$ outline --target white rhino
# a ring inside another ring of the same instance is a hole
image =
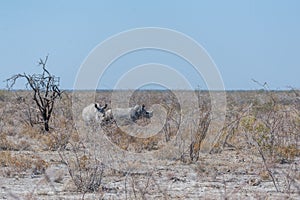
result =
[[[85,122],[90,122],[95,120],[96,121],[102,121],[105,114],[105,109],[107,108],[107,104],[106,104],[103,106],[99,105],[101,104],[93,103],[84,108],[82,112],[82,117]]]
[[[146,111],[144,103],[142,106],[138,105],[133,106],[135,107],[123,108],[119,108],[109,109],[106,111],[105,112],[103,119],[103,121],[107,121],[114,120],[123,124],[127,124],[133,122],[135,122],[137,119],[145,117],[146,118],[151,118],[153,115],[153,111]]]

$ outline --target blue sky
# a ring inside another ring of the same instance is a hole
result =
[[[61,87],[65,89],[72,89],[80,66],[95,47],[106,39],[116,34],[130,29],[146,27],[159,27],[171,29],[181,32],[189,36],[202,45],[214,61],[220,72],[226,89],[260,89],[251,79],[263,82],[267,82],[272,89],[287,89],[287,85],[300,89],[300,11],[300,1],[294,0],[283,1],[269,0],[235,1],[231,0],[225,1],[180,1],[176,0],[152,1],[78,1],[71,0],[59,1],[47,1],[31,0],[23,1],[12,0],[0,2],[0,65],[1,69],[0,78],[0,89],[5,88],[4,80],[14,74],[26,72],[30,74],[39,72],[37,61],[49,54],[48,69],[53,73],[61,78]],[[173,66],[189,79],[194,73],[186,69],[191,67],[178,57],[147,50],[120,58],[116,64],[124,65],[123,71],[135,65],[152,62],[167,64]],[[107,89],[112,88],[115,82],[121,74],[117,67],[107,73],[102,86]],[[204,88],[202,79],[191,78],[191,84]],[[21,88],[22,82],[16,86]]]

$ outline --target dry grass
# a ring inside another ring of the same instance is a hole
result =
[[[13,155],[10,151],[4,151],[0,152],[0,163],[2,168],[4,169],[5,173],[4,175],[10,177],[17,175],[23,174],[27,172],[29,169],[35,175],[44,173],[48,166],[48,163],[44,160],[39,157],[30,155],[17,154]]]
[[[162,197],[168,198],[168,191],[161,189],[162,185],[156,181],[158,176],[167,182],[170,181],[175,184],[180,183],[184,184],[185,179],[178,176],[177,172],[166,169],[165,178],[157,172],[153,174],[124,174],[108,168],[95,154],[89,145],[96,142],[86,136],[96,134],[102,131],[111,142],[124,150],[139,153],[156,151],[172,140],[176,140],[177,150],[169,149],[156,157],[162,160],[183,163],[194,168],[197,175],[197,180],[204,176],[213,181],[220,181],[216,178],[224,168],[217,169],[209,162],[202,165],[202,160],[207,160],[209,156],[218,156],[224,152],[231,151],[236,153],[236,157],[241,157],[246,152],[259,158],[260,162],[254,164],[245,158],[239,158],[238,163],[243,163],[254,166],[247,173],[256,175],[255,179],[251,177],[242,184],[249,184],[253,187],[272,180],[277,190],[286,193],[295,194],[293,187],[300,187],[299,166],[293,167],[300,154],[300,112],[299,101],[293,92],[268,92],[264,91],[242,92],[227,92],[227,99],[228,103],[225,127],[215,127],[215,130],[220,132],[221,136],[211,153],[204,156],[200,152],[203,139],[207,133],[207,128],[210,124],[210,101],[208,92],[198,93],[201,97],[199,103],[200,111],[199,115],[200,121],[184,133],[184,138],[177,138],[181,117],[181,106],[172,91],[160,92],[161,91],[134,92],[129,102],[131,106],[137,104],[145,104],[147,108],[154,104],[159,104],[166,109],[167,116],[163,128],[154,136],[147,138],[140,138],[134,137],[121,130],[113,121],[100,126],[87,127],[80,119],[82,109],[88,101],[111,104],[111,92],[97,92],[94,100],[89,99],[92,95],[84,91],[74,98],[81,106],[72,109],[72,101],[71,94],[66,92],[56,106],[51,118],[49,134],[44,131],[36,109],[29,96],[27,91],[0,91],[0,110],[2,114],[0,118],[0,163],[5,177],[12,177],[19,173],[43,173],[52,163],[49,159],[38,156],[26,155],[25,150],[37,154],[44,152],[59,153],[54,160],[67,166],[70,177],[78,192],[84,195],[90,193],[104,194],[115,191],[103,179],[110,177],[121,177],[125,185],[126,197],[131,198],[145,198],[150,197],[151,191],[163,192]],[[230,167],[232,157],[229,157],[225,166],[225,173],[233,173],[234,169]],[[137,123],[142,126],[149,124],[151,120],[141,119]],[[286,171],[280,173],[279,166],[292,166]],[[280,182],[278,173],[285,176],[285,186]],[[222,187],[228,187],[222,178]],[[226,189],[222,196],[229,195]],[[257,164],[260,169],[254,169]]]

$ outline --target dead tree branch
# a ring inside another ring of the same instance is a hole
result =
[[[59,88],[59,83],[60,79],[49,72],[46,68],[47,61],[48,59],[48,55],[44,60],[40,59],[38,64],[42,67],[43,71],[42,74],[36,74],[30,75],[25,73],[19,74],[14,75],[6,80],[8,89],[12,89],[18,79],[22,78],[26,78],[26,88],[33,89],[33,98],[39,110],[42,117],[45,131],[49,131],[49,121],[53,110],[54,104],[56,99],[61,97],[62,92]]]

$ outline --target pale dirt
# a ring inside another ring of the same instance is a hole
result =
[[[264,169],[261,158],[256,155],[248,155],[247,150],[237,151],[228,149],[218,154],[201,154],[198,162],[191,164],[185,164],[179,161],[157,160],[156,162],[157,169],[144,175],[129,175],[117,173],[105,175],[103,179],[103,186],[102,191],[85,194],[84,199],[142,199],[143,194],[146,199],[256,199],[300,199],[300,182],[293,182],[289,189],[286,181],[287,173],[298,177],[300,173],[299,168],[300,160],[298,157],[293,163],[287,164],[277,164],[271,167],[272,172],[281,191],[277,192],[270,178],[264,179],[260,174]],[[0,199],[81,199],[83,195],[75,190],[65,165],[60,163],[59,156],[54,152],[43,152],[39,154],[53,164],[51,164],[46,171],[46,175],[38,175],[32,176],[31,170],[21,175],[17,173],[11,177],[0,177],[1,188],[0,189]],[[2,168],[2,174],[6,170]]]

